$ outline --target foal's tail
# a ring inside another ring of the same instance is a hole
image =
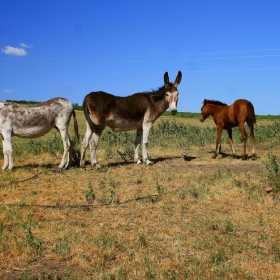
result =
[[[248,116],[247,117],[247,123],[248,125],[252,125],[256,123],[256,118],[253,104],[250,102],[248,102],[247,107]]]
[[[79,142],[79,137],[78,126],[78,122],[77,122],[75,110],[73,108],[72,116],[73,114],[74,122],[74,128],[76,137]]]

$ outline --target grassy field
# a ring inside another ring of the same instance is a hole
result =
[[[13,138],[15,169],[11,171],[0,172],[0,279],[210,279],[280,279],[280,199],[279,159],[280,155],[280,123],[271,118],[259,118],[255,129],[257,160],[242,161],[241,157],[243,149],[239,132],[236,128],[233,135],[237,156],[232,160],[225,131],[223,135],[222,153],[216,160],[211,158],[215,145],[216,133],[214,124],[210,117],[203,125],[195,118],[164,116],[157,121],[150,135],[149,154],[154,162],[153,166],[135,165],[132,158],[135,132],[127,133],[115,133],[106,129],[101,138],[97,153],[97,157],[102,168],[96,171],[90,167],[88,150],[86,169],[80,169],[76,163],[68,170],[58,172],[57,167],[62,157],[62,146],[59,134],[55,130],[42,138],[31,140]],[[85,120],[82,112],[77,112],[81,139],[85,132]],[[74,137],[73,126],[71,122],[70,135]],[[80,146],[76,140],[75,149],[79,150]],[[2,166],[3,155],[1,150],[0,158]]]

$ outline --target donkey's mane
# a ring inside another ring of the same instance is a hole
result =
[[[165,87],[163,86],[164,87],[160,87],[157,89],[152,89],[149,91],[138,92],[131,95],[129,96],[138,95],[144,95],[148,96],[156,101],[157,99],[161,100],[162,98],[162,94],[165,94]]]
[[[163,91],[164,87],[164,86],[162,87],[157,88],[159,89],[150,89],[149,91],[145,91],[136,93],[134,94],[147,94],[151,95],[149,94],[156,95],[161,95]],[[134,95],[133,93],[132,95]]]
[[[203,105],[210,104],[221,106],[229,106],[227,104],[216,100],[210,100],[204,99],[203,104]]]

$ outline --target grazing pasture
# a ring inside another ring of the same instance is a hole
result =
[[[222,150],[215,160],[210,157],[215,149],[216,129],[211,117],[201,124],[198,119],[163,116],[155,124],[150,134],[149,155],[155,164],[149,166],[133,164],[135,132],[116,133],[106,128],[100,138],[98,160],[103,167],[97,170],[90,167],[89,154],[86,158],[86,169],[79,169],[78,152],[74,153],[73,166],[68,170],[56,171],[63,152],[59,134],[54,132],[35,140],[13,138],[15,164],[14,171],[0,172],[0,279],[200,279],[280,279],[280,273],[280,181],[279,177],[280,141],[280,120],[267,118],[263,121],[257,117],[255,128],[255,142],[258,159],[242,161],[243,144],[238,128],[232,130],[237,157],[232,159],[226,132],[222,136]],[[85,120],[82,112],[76,112],[81,137],[86,133]],[[72,120],[68,131],[74,142],[76,151],[80,151],[80,143],[75,142]],[[0,160],[4,159],[0,151]]]

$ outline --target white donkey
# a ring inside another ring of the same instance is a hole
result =
[[[68,134],[68,127],[72,114],[74,118],[74,126],[76,137],[79,138],[78,131],[78,126],[75,112],[71,103],[67,99],[61,98],[55,98],[35,105],[23,105],[10,102],[0,102],[0,133],[2,137],[4,160],[4,164],[1,170],[5,170],[7,167],[11,170],[13,167],[13,163],[12,136],[17,136],[23,138],[36,138],[44,135],[49,132],[52,128],[56,128],[60,133],[62,138],[64,149],[62,160],[59,166],[60,169],[69,167],[71,163],[72,157],[73,144]]]

